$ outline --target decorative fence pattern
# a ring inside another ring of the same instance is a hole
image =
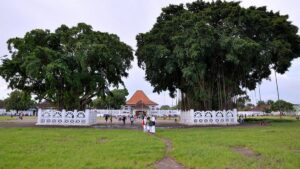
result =
[[[180,123],[190,125],[234,125],[238,124],[237,119],[237,110],[235,109],[233,110],[213,111],[196,111],[192,110],[188,111],[181,111],[180,119]]]
[[[69,111],[61,110],[63,111],[53,110],[45,110],[39,109],[38,112],[38,120],[36,124],[37,125],[52,125],[71,126],[89,126],[95,124],[96,124],[96,112],[91,111],[88,109],[84,111],[79,111],[75,110],[73,111]]]

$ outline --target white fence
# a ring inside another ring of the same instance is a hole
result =
[[[96,112],[97,116],[103,117],[105,114],[115,116],[129,115],[130,111],[126,110],[119,109],[115,110],[107,109],[94,109],[91,111]]]
[[[106,114],[114,116],[116,116],[131,115],[131,111],[127,109],[119,109],[115,110],[105,109],[94,109],[91,111],[95,111],[97,114],[97,116],[101,116],[101,117],[105,115]],[[178,110],[146,110],[148,114],[148,115],[153,116],[158,116],[160,117],[165,116],[169,116],[169,115],[173,116],[177,115],[178,116],[180,115],[180,111]]]
[[[13,115],[17,115],[16,112],[16,110],[5,111],[7,110],[5,109],[0,109],[0,115],[10,115],[8,116]],[[25,116],[33,116],[34,115],[33,110],[19,110],[18,113],[21,113]]]
[[[196,111],[192,110],[188,111],[181,111],[180,119],[180,123],[188,125],[234,125],[238,124],[237,119],[237,110],[235,109],[233,110],[213,111]]]
[[[97,113],[88,109],[84,111],[79,111],[75,110],[73,111],[69,111],[61,110],[63,111],[51,110],[43,110],[39,109],[38,112],[38,120],[36,124],[37,125],[51,125],[70,126],[89,126],[95,124],[96,124],[96,115]]]
[[[157,116],[161,117],[166,116],[170,116],[168,115],[173,116],[180,116],[180,111],[178,110],[150,110],[149,113],[149,115]]]
[[[249,116],[260,116],[265,115],[265,113],[261,111],[238,111],[238,115],[246,116],[244,115]]]

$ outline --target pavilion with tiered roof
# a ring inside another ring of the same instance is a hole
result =
[[[148,98],[146,94],[141,90],[137,90],[133,95],[127,102],[126,100],[126,104],[124,108],[124,109],[128,110],[134,114],[135,115],[145,115],[151,110],[156,110],[158,105],[158,104]]]

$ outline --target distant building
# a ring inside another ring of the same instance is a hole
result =
[[[39,109],[56,109],[57,108],[53,103],[46,101],[42,102],[41,102],[37,104],[36,103],[36,108]]]
[[[133,95],[127,102],[126,100],[126,104],[123,109],[131,112],[135,115],[145,115],[151,110],[157,110],[157,108],[158,104],[148,98],[145,93],[141,90],[137,90]]]

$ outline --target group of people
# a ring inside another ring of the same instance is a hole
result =
[[[154,116],[150,117],[151,116],[142,116],[142,123],[143,131],[146,132],[151,133],[155,133],[155,130],[156,120]],[[133,125],[134,125],[134,122],[137,118],[137,116],[130,115],[129,117],[130,121],[130,124]],[[106,115],[104,116],[106,123],[107,124],[110,119],[110,121],[111,125],[112,123],[112,116]],[[124,124],[125,126],[126,122],[127,117],[126,116],[122,116],[122,117],[118,119],[123,122],[123,126]]]
[[[23,120],[23,118],[24,114],[21,112],[17,113],[19,114],[16,113],[16,117],[17,115],[19,119]],[[14,115],[11,113],[11,117],[12,119]]]
[[[144,117],[142,120],[142,124],[144,132],[155,133],[155,128],[156,122],[155,117],[151,116],[153,117]]]

